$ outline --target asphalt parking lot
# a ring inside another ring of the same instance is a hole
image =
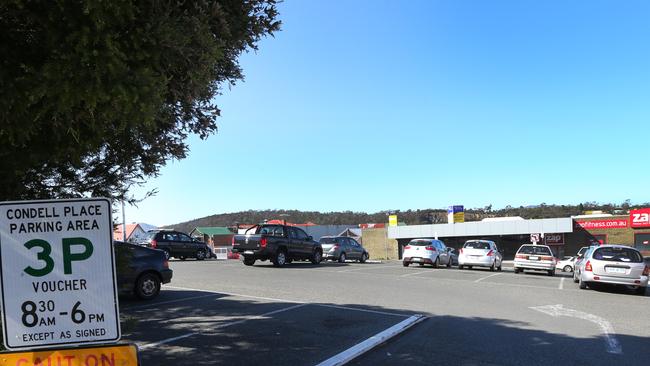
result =
[[[123,340],[138,344],[143,364],[170,365],[247,365],[251,364],[298,365],[334,364],[337,355],[354,353],[355,348],[399,324],[412,321],[412,327],[352,361],[355,365],[402,364],[517,365],[568,364],[646,364],[650,354],[650,349],[646,346],[650,332],[647,313],[650,303],[650,296],[637,296],[615,289],[579,290],[566,273],[551,278],[542,273],[515,274],[507,267],[502,273],[481,269],[465,270],[411,266],[405,269],[398,260],[381,263],[323,263],[317,266],[306,262],[296,262],[276,269],[266,261],[249,268],[238,261],[213,261],[171,261],[174,274],[172,284],[164,286],[159,297],[150,302],[121,299],[121,314],[126,320]],[[414,320],[418,313],[424,316],[421,321]]]

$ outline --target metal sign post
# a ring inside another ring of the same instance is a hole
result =
[[[116,342],[121,337],[117,296],[115,265],[112,237],[111,205],[108,199],[80,199],[74,200],[30,201],[0,203],[0,264],[2,304],[2,321],[5,347],[12,350],[33,349],[56,346],[69,346]]]

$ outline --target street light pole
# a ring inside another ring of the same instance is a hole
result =
[[[122,202],[122,214],[123,236],[122,241],[126,242],[126,230],[125,211],[125,204],[123,199]]]

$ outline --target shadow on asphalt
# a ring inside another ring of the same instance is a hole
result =
[[[165,289],[156,300],[148,302],[135,301],[126,299],[120,301],[123,318],[137,319],[123,335],[123,341],[136,343],[143,347],[140,352],[143,365],[314,365],[400,322],[410,316],[413,312],[361,305],[317,304],[300,304],[278,301],[274,302],[230,296],[225,294]],[[172,342],[148,346],[146,345],[179,337]],[[345,309],[340,306],[354,308]]]
[[[399,309],[353,304],[299,304],[279,301],[271,302],[239,298],[216,293],[165,289],[156,300],[148,302],[121,299],[122,314],[137,320],[123,336],[123,341],[145,345],[195,333],[185,338],[141,349],[142,365],[315,365],[359,343],[401,321],[414,313]],[[400,336],[354,361],[355,365],[524,365],[539,365],[644,364],[650,356],[646,338],[627,335],[617,335],[623,347],[624,355],[616,355],[605,352],[605,339],[600,336],[581,338],[532,329],[532,323],[488,318],[471,318],[425,314],[431,317]],[[592,329],[593,324],[585,323],[585,329]],[[341,309],[340,306],[363,310]],[[549,316],[549,322],[558,321]]]
[[[434,316],[415,326],[403,335],[388,342],[353,361],[350,365],[366,366],[387,365],[462,365],[473,366],[514,365],[646,365],[650,354],[650,350],[647,346],[648,338],[628,335],[616,335],[622,347],[623,354],[614,354],[606,352],[606,340],[602,337],[594,337],[580,338],[533,329],[531,323],[489,318],[468,318],[452,316]],[[589,329],[598,327],[585,321],[584,327]]]

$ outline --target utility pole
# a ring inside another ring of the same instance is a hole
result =
[[[123,199],[122,204],[122,222],[123,228],[122,226],[123,236],[122,241],[125,242],[126,242],[126,230],[125,211],[125,204]]]

